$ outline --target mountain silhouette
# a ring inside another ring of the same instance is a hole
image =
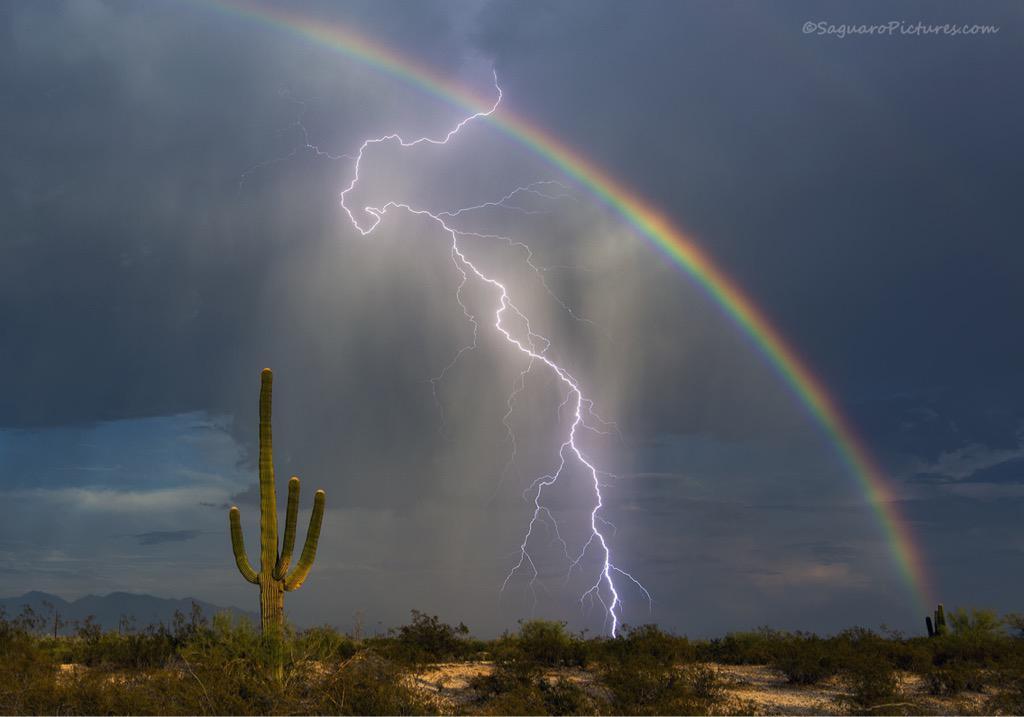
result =
[[[129,618],[133,627],[138,630],[161,623],[169,626],[173,623],[175,611],[180,611],[187,621],[190,617],[193,603],[199,606],[203,616],[209,619],[217,613],[227,611],[235,617],[244,617],[258,625],[258,614],[235,607],[223,607],[193,598],[174,599],[124,592],[115,592],[102,596],[88,595],[70,602],[58,596],[38,591],[31,591],[17,597],[0,598],[0,608],[8,619],[16,617],[28,606],[46,622],[48,632],[53,630],[54,611],[66,623],[59,634],[72,634],[77,624],[82,624],[90,616],[105,630],[117,629],[123,616]]]

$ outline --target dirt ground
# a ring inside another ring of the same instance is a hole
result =
[[[726,697],[715,711],[720,714],[783,715],[838,715],[850,713],[843,701],[847,694],[840,680],[833,678],[812,686],[789,685],[782,673],[766,666],[754,665],[712,665],[726,689]],[[432,665],[415,675],[412,685],[446,714],[455,714],[474,697],[468,683],[472,677],[489,674],[494,668],[489,662]],[[976,693],[965,693],[956,698],[938,698],[928,694],[920,677],[907,673],[901,675],[901,692],[923,712],[930,714],[977,714],[986,696]],[[592,684],[595,676],[581,669],[551,671],[547,678],[561,677],[585,685]],[[901,705],[896,704],[891,711],[880,710],[879,714],[890,713]]]
[[[715,715],[849,715],[849,708],[844,701],[848,694],[840,678],[831,678],[811,686],[790,685],[780,671],[761,665],[726,665],[710,663],[725,689],[725,697],[715,708]],[[471,704],[476,696],[469,686],[472,677],[491,674],[494,664],[487,662],[432,664],[409,677],[409,685],[443,714],[457,714],[472,710]],[[901,673],[900,690],[907,702],[912,702],[918,713],[940,715],[980,714],[987,694],[967,692],[953,698],[942,698],[929,695],[921,677],[911,673]],[[552,681],[562,678],[599,691],[594,674],[580,668],[563,668],[549,671],[544,677]],[[61,665],[61,672],[66,675],[88,669],[81,665]],[[878,714],[891,714],[906,703],[895,703],[892,710],[879,709]],[[108,679],[117,680],[117,674]]]

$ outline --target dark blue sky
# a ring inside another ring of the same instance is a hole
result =
[[[256,596],[235,570],[228,545],[225,504],[238,501],[253,546],[258,508],[253,502],[258,371],[273,366],[278,474],[303,476],[306,508],[317,486],[329,492],[320,556],[307,584],[288,601],[299,622],[398,624],[414,607],[492,634],[533,613],[597,630],[601,620],[582,611],[551,546],[538,541],[545,587],[535,605],[521,578],[498,596],[530,514],[520,492],[552,466],[555,387],[532,373],[512,415],[519,450],[511,470],[504,417],[511,383],[523,367],[490,335],[438,383],[439,412],[430,383],[472,335],[453,293],[459,283],[442,235],[412,217],[391,216],[372,237],[359,237],[337,206],[352,160],[317,157],[306,140],[334,155],[353,153],[366,137],[397,131],[411,136],[444,133],[461,110],[321,46],[197,3],[13,2],[0,6],[0,370],[6,379],[0,410],[0,488],[11,513],[0,533],[0,594],[45,589],[68,597],[126,589],[254,607]],[[948,604],[1019,610],[1024,541],[1017,526],[1024,502],[1024,287],[1019,203],[1024,117],[1022,11],[1016,3],[534,3],[434,2],[289,3],[297,14],[345,24],[487,95],[491,66],[498,72],[508,107],[568,143],[684,227],[749,294],[816,371],[884,466],[939,598]],[[620,477],[606,490],[616,555],[655,595],[654,616],[631,594],[623,616],[700,636],[760,625],[830,631],[854,624],[920,629],[921,618],[866,498],[824,435],[749,342],[695,285],[583,190],[571,187],[566,198],[534,201],[540,215],[497,209],[472,215],[465,227],[528,241],[549,285],[586,323],[577,322],[550,297],[516,251],[478,246],[479,259],[503,276],[623,438],[593,442],[594,454]],[[533,180],[566,180],[493,127],[481,123],[444,151],[378,151],[367,164],[365,199],[443,208],[478,204]],[[991,36],[805,34],[804,23],[883,24],[890,21],[998,25]],[[583,491],[569,489],[557,505],[567,527],[585,515]]]

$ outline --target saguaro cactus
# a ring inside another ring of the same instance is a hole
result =
[[[260,609],[262,634],[267,637],[279,638],[283,623],[283,608],[284,592],[298,589],[304,582],[314,562],[324,512],[325,492],[318,489],[315,494],[313,510],[304,546],[297,564],[289,570],[295,542],[300,482],[298,476],[289,479],[284,540],[279,552],[276,501],[272,448],[271,412],[272,406],[272,371],[267,367],[261,375],[259,434],[260,541],[261,545],[260,572],[253,570],[246,554],[241,526],[239,509],[235,506],[230,507],[229,518],[232,546],[237,566],[243,577],[260,588]],[[280,678],[282,671],[278,651],[274,674]]]
[[[934,613],[934,622],[931,616],[926,616],[926,625],[929,637],[935,637],[943,635],[947,633],[947,626],[945,616],[944,606],[940,603]]]

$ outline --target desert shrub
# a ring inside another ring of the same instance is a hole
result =
[[[156,668],[165,666],[188,643],[208,633],[210,629],[208,621],[194,602],[189,617],[176,610],[169,626],[162,624],[151,626],[140,632],[133,628],[134,620],[123,615],[118,631],[104,632],[91,615],[82,623],[77,625],[75,639],[58,641],[61,646],[61,661],[78,663],[93,667],[132,669]]]
[[[491,674],[477,676],[470,680],[470,686],[476,694],[470,713],[475,714],[502,715],[509,714],[534,715],[571,715],[594,714],[598,712],[595,700],[578,685],[563,678],[552,680],[545,679],[539,672],[532,673],[505,665],[498,665]]]
[[[53,695],[56,683],[56,664],[51,655],[37,648],[34,632],[36,628],[32,621],[33,615],[28,611],[9,621],[0,611],[0,712],[7,714],[38,713],[52,713],[56,711]]]
[[[466,639],[470,630],[463,624],[454,626],[441,622],[438,617],[411,610],[412,619],[410,623],[390,632],[393,639],[376,641],[381,653],[393,659],[404,663],[415,664],[449,661],[463,659],[472,646]]]
[[[1001,637],[1003,627],[1002,622],[996,613],[992,610],[959,608],[948,613],[947,618],[954,636],[962,638],[989,639]]]
[[[179,650],[175,666],[181,677],[181,704],[185,707],[194,705],[201,713],[224,714],[248,714],[274,711],[275,698],[278,688],[268,674],[274,658],[274,648],[248,620],[234,620],[227,614],[214,617],[212,630],[198,635]],[[290,671],[286,671],[286,681],[290,675]]]
[[[598,654],[601,661],[627,661],[639,658],[651,659],[665,667],[694,660],[696,652],[685,637],[678,637],[662,631],[655,625],[644,625],[637,627],[624,627],[622,636],[615,639],[600,641],[600,650],[593,650]]]
[[[594,700],[577,684],[569,680],[559,679],[552,682],[542,681],[539,686],[546,712],[550,715],[584,715],[596,713]]]
[[[507,633],[489,645],[495,666],[491,674],[474,677],[469,685],[477,694],[473,712],[483,714],[591,714],[598,711],[594,700],[577,684],[561,678],[550,680],[544,674],[557,667],[579,666],[585,663],[587,647],[582,640],[566,632],[564,623],[539,620],[521,622],[519,632],[513,636]]]
[[[951,664],[970,665],[986,670],[995,669],[1003,665],[1013,663],[1015,652],[1014,643],[1018,641],[1005,637],[988,637],[946,635],[932,639],[932,664],[937,667],[944,667]]]
[[[814,635],[802,635],[798,634],[789,637],[781,642],[774,656],[769,664],[783,673],[791,684],[807,685],[814,684],[837,673],[838,663],[835,653],[835,647],[828,642]]]
[[[150,627],[143,633],[120,634],[111,632],[103,633],[97,630],[92,630],[90,626],[80,630],[78,639],[68,645],[67,654],[68,661],[95,667],[135,669],[162,667],[172,659],[180,645],[163,625],[156,627]]]
[[[763,627],[755,631],[727,633],[723,638],[713,639],[697,648],[696,659],[731,664],[770,664],[788,635],[786,633]]]
[[[1016,638],[1024,638],[1024,614],[1016,613],[1011,613],[1003,616],[1002,620],[1005,625]]]
[[[843,670],[843,676],[850,693],[848,700],[853,710],[869,714],[879,711],[888,714],[900,714],[903,706],[899,697],[899,683],[897,675],[891,664],[878,658],[877,654],[862,652],[846,659]]]
[[[921,673],[925,673],[931,670],[933,663],[933,649],[929,638],[912,638],[908,639],[892,639],[886,642],[888,660],[899,670]]]
[[[586,660],[586,652],[581,640],[568,633],[563,622],[540,620],[532,620],[520,623],[520,629],[514,644],[521,659],[540,665],[548,666],[569,665],[584,665]]]
[[[682,670],[660,664],[653,658],[639,658],[613,662],[603,665],[599,673],[600,682],[608,691],[613,713],[631,715],[682,714],[706,714],[723,694],[717,675],[712,669],[702,666],[688,666]]]
[[[295,637],[286,647],[286,654],[292,662],[298,662],[304,660],[314,660],[328,662],[335,662],[347,660],[357,653],[359,647],[353,639],[338,632],[334,628],[327,626],[305,629]]]
[[[702,664],[692,664],[683,668],[683,677],[691,692],[692,696],[702,703],[710,706],[719,702],[725,695],[725,688],[716,670],[709,666]]]
[[[985,703],[984,710],[991,714],[1016,715],[1024,715],[1024,660],[1020,660],[1017,664],[1008,665],[1000,669],[994,677],[994,682],[997,688]]]
[[[57,714],[201,714],[208,713],[198,701],[189,698],[191,693],[190,686],[181,682],[178,676],[169,671],[145,671],[128,673],[98,668],[74,673],[59,681],[54,696]]]
[[[327,671],[320,680],[310,685],[309,695],[312,699],[295,711],[348,715],[403,715],[436,714],[436,708],[419,698],[407,684],[406,674],[396,665],[370,651],[364,651],[351,658],[338,669]]]
[[[582,666],[587,663],[589,646],[581,639],[566,632],[564,623],[539,620],[520,622],[520,631],[515,634],[506,633],[488,645],[488,653],[496,666],[490,684],[480,683],[479,688],[493,692],[509,692],[517,685],[537,683],[545,670],[560,666]]]
[[[469,714],[492,715],[538,715],[555,714],[549,712],[539,688],[533,684],[527,683],[505,691],[495,692],[483,692],[481,697],[473,703],[473,708]]]
[[[542,671],[531,663],[529,670],[519,669],[519,664],[510,660],[497,660],[491,673],[473,676],[469,681],[469,687],[479,694],[482,698],[486,698],[511,692],[527,687],[541,676]]]
[[[966,690],[981,692],[985,687],[985,675],[983,670],[978,666],[954,660],[946,663],[942,666],[932,668],[924,673],[924,677],[929,693],[938,696],[951,696],[956,695]]]

